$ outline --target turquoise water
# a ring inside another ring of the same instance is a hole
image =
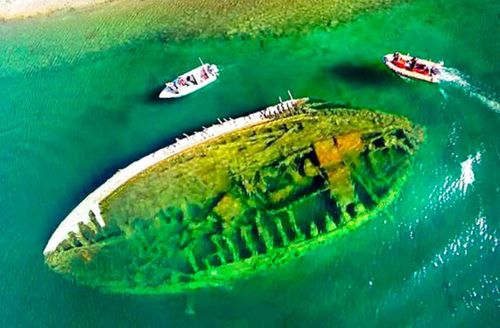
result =
[[[0,138],[2,147],[0,167],[1,248],[0,325],[5,327],[128,326],[132,327],[183,326],[252,327],[258,321],[267,326],[301,327],[306,326],[494,326],[500,319],[499,247],[500,141],[499,79],[498,3],[490,0],[433,1],[423,0],[364,15],[333,30],[321,30],[280,38],[188,40],[167,44],[152,36],[44,69],[14,60],[24,53],[0,53],[0,59],[20,64],[21,69],[0,72]],[[63,279],[44,267],[42,251],[52,232],[71,209],[121,167],[171,142],[177,137],[215,122],[217,118],[240,116],[273,103],[290,89],[295,96],[310,96],[356,107],[371,108],[404,115],[426,127],[427,140],[416,158],[415,170],[399,198],[384,213],[351,234],[287,266],[235,284],[231,289],[214,289],[186,295],[149,297],[105,294]],[[396,50],[446,62],[451,80],[439,86],[404,80],[390,73],[381,63],[382,55]],[[196,65],[198,56],[222,66],[221,80],[201,91],[176,102],[158,102],[155,95],[163,81]]]

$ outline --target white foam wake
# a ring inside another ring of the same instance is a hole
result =
[[[467,76],[459,71],[458,69],[452,68],[443,68],[441,73],[440,80],[443,82],[458,88],[462,90],[471,97],[475,98],[490,109],[500,114],[500,103],[496,101],[494,96],[485,94],[480,88],[471,84],[468,80]],[[442,93],[445,91],[443,89]]]
[[[460,178],[457,182],[458,187],[464,194],[467,192],[468,186],[472,185],[475,179],[473,168],[473,163],[479,163],[481,159],[481,153],[477,152],[475,156],[469,156],[467,160],[463,161],[461,164],[461,174]]]

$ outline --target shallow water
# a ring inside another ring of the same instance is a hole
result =
[[[257,317],[265,326],[431,326],[495,326],[500,313],[499,213],[500,115],[498,111],[499,76],[498,6],[491,0],[453,2],[421,0],[360,16],[357,20],[332,29],[281,38],[266,37],[243,40],[208,39],[168,43],[151,36],[49,68],[31,67],[29,62],[18,63],[30,69],[0,74],[0,138],[2,146],[0,168],[2,221],[0,301],[3,305],[0,315],[1,326],[214,326],[218,327],[253,326]],[[415,169],[398,199],[381,215],[350,234],[287,266],[235,284],[233,288],[202,291],[190,295],[146,297],[106,294],[63,280],[44,266],[42,250],[57,225],[79,201],[105,181],[114,171],[149,153],[172,142],[174,138],[215,122],[218,117],[236,117],[276,102],[278,96],[285,97],[288,89],[296,96],[311,96],[350,106],[376,109],[403,115],[426,127],[427,139],[416,158]],[[396,50],[446,62],[453,79],[439,86],[404,80],[390,73],[380,61],[383,54]],[[197,93],[175,102],[157,102],[156,95],[164,80],[195,65],[199,56],[222,67],[221,80]]]

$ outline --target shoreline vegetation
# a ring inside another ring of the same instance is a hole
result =
[[[42,1],[31,9],[27,7],[25,17],[34,12],[41,13],[36,17],[25,19],[6,19],[5,14],[13,6],[19,6],[15,17],[22,17],[21,4],[30,4],[36,0],[11,0],[0,12],[0,32],[4,40],[0,46],[0,72],[4,75],[14,72],[34,71],[38,68],[51,67],[75,61],[87,54],[100,52],[118,46],[125,45],[134,40],[155,38],[164,43],[192,38],[220,37],[225,38],[250,38],[260,36],[277,37],[310,31],[319,28],[331,28],[350,20],[363,12],[392,5],[407,0],[295,0],[293,5],[283,0],[250,0],[242,1],[194,0],[190,1],[170,0],[118,1],[109,0],[77,1],[69,5],[63,5],[63,0]],[[49,5],[58,3],[61,7]]]

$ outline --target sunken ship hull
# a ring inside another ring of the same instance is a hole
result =
[[[55,271],[88,285],[115,292],[138,293],[167,293],[228,284],[232,281],[287,262],[324,243],[331,241],[372,217],[395,197],[409,172],[413,155],[424,137],[422,129],[401,117],[364,110],[332,109],[327,106],[295,100],[282,108],[259,112],[259,122],[236,128],[228,128],[221,134],[167,156],[90,202],[86,200],[59,227],[45,250],[46,263]]]

